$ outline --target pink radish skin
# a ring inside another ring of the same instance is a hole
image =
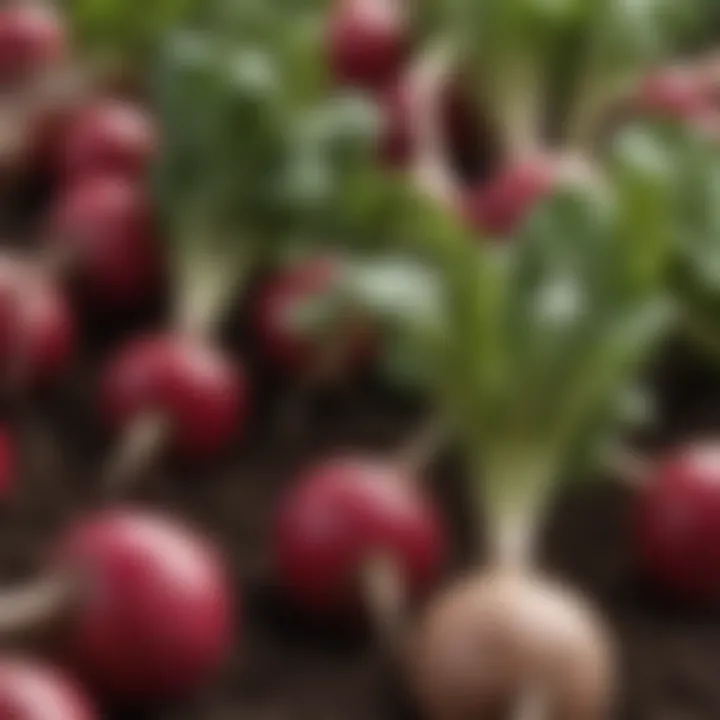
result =
[[[100,720],[90,702],[72,680],[55,668],[25,658],[0,656],[0,718],[7,720]]]
[[[332,258],[320,258],[306,261],[282,270],[268,280],[260,291],[255,305],[254,324],[256,335],[266,357],[279,368],[291,373],[301,373],[317,365],[322,359],[324,338],[312,337],[293,327],[288,317],[295,305],[332,290],[334,280],[340,268]],[[374,339],[366,327],[352,328],[346,344],[340,351],[338,361],[342,372],[349,372],[363,365],[372,357],[375,346]]]
[[[467,189],[462,200],[462,213],[471,227],[482,233],[498,237],[503,237],[512,234],[530,214],[539,202],[551,194],[557,183],[557,166],[550,158],[541,157],[508,165],[486,183]]]
[[[231,584],[222,559],[204,539],[171,519],[144,511],[115,508],[94,516],[78,524],[58,544],[55,556],[58,566],[76,568],[85,574],[86,592],[78,608],[77,623],[67,634],[68,654],[85,677],[104,694],[128,702],[150,702],[185,696],[192,693],[208,681],[224,661],[235,640],[236,632]]]
[[[693,120],[705,112],[711,104],[702,80],[692,68],[682,67],[668,67],[660,70],[646,77],[640,88],[636,101],[636,105],[643,113],[658,117],[676,120]]]
[[[222,352],[190,337],[169,334],[142,338],[131,342],[112,360],[102,376],[100,393],[102,413],[110,425],[120,432],[127,430],[131,423],[148,414],[159,414],[168,424],[172,451],[182,457],[196,459],[211,457],[226,447],[242,426],[247,414],[247,384],[242,369],[227,358]]]
[[[109,98],[98,100],[76,112],[67,123],[65,130],[58,138],[60,145],[58,151],[60,174],[65,180],[108,173],[133,178],[143,178],[155,154],[157,141],[155,124],[150,114],[140,106],[125,100]]]
[[[720,446],[712,444],[695,444],[678,448],[660,461],[639,492],[636,511],[635,532],[640,563],[646,574],[675,597],[701,602],[720,600],[720,473]]]
[[[52,67],[63,58],[66,48],[65,30],[59,14],[48,4],[32,1],[27,2],[12,2],[0,10],[0,83],[13,85],[27,81],[36,75]]]
[[[38,273],[30,264],[11,258],[5,258],[0,261],[0,362],[6,373],[20,372],[24,375],[18,380],[34,387],[43,386],[52,382],[66,369],[75,350],[76,332],[74,321],[66,300],[51,280]]]
[[[363,457],[339,457],[324,462],[303,473],[280,507],[274,530],[275,557],[281,583],[298,604],[312,613],[342,615],[362,607],[359,582],[365,564],[378,556],[396,564],[408,595],[416,596],[428,590],[438,580],[446,558],[446,540],[442,522],[432,507],[411,481],[385,462]]]
[[[48,223],[49,241],[56,251],[69,254],[72,270],[89,302],[97,302],[109,310],[122,310],[138,306],[158,292],[163,276],[163,259],[147,191],[136,183],[116,175],[88,176],[72,184],[57,197],[51,210]]]
[[[327,41],[327,52],[332,73],[339,84],[353,86],[372,91],[378,90],[389,83],[399,72],[408,54],[410,42],[408,18],[402,0],[337,0],[329,22]]]

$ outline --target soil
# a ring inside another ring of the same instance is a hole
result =
[[[178,467],[168,460],[134,490],[132,500],[174,512],[208,531],[224,549],[236,577],[242,624],[235,653],[215,683],[180,706],[139,710],[104,707],[102,718],[145,720],[411,720],[418,717],[401,691],[397,676],[362,626],[331,624],[303,616],[285,604],[274,586],[268,534],[276,500],[298,467],[327,451],[345,448],[392,451],[411,435],[426,414],[410,400],[392,395],[374,378],[363,378],[351,387],[304,405],[302,421],[292,433],[279,422],[293,392],[250,357],[255,409],[249,428],[230,453],[213,467]],[[674,606],[645,584],[633,563],[629,533],[633,492],[607,477],[572,483],[559,494],[542,540],[542,554],[548,567],[588,592],[597,602],[618,638],[622,663],[622,693],[615,717],[630,720],[709,720],[720,716],[720,614]],[[98,424],[91,399],[95,378],[106,354],[124,335],[162,323],[160,307],[113,327],[86,317],[82,358],[58,388],[37,395],[22,412],[8,412],[8,419],[21,437],[26,454],[16,493],[0,507],[0,579],[10,581],[30,576],[40,567],[57,533],[70,519],[100,502],[96,492],[98,472],[112,443]],[[670,348],[652,378],[662,397],[657,422],[645,440],[650,445],[720,429],[720,387],[704,360]],[[448,576],[471,563],[471,534],[461,470],[451,458],[440,458],[429,471],[432,488],[456,532],[454,560]],[[248,344],[237,326],[226,333],[233,352]]]

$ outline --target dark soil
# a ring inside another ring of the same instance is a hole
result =
[[[268,537],[274,506],[282,488],[293,481],[293,471],[325,451],[346,448],[381,450],[397,448],[415,430],[424,412],[407,401],[390,395],[371,379],[360,380],[352,389],[324,398],[308,407],[300,436],[281,437],[278,420],[290,391],[257,365],[252,371],[255,411],[247,434],[215,467],[190,468],[164,463],[133,494],[133,500],[175,512],[212,534],[226,551],[236,577],[242,626],[235,654],[215,684],[178,707],[139,711],[104,707],[103,717],[175,720],[410,720],[416,716],[403,697],[397,677],[362,627],[342,627],[299,615],[275,592]],[[608,479],[573,484],[561,493],[547,525],[542,552],[548,567],[592,594],[618,636],[623,664],[622,693],[616,717],[637,720],[710,720],[720,716],[720,615],[672,606],[644,583],[633,564],[629,534],[633,492]],[[59,531],[73,517],[98,503],[95,480],[111,443],[98,425],[92,402],[95,377],[105,355],[125,334],[161,321],[161,313],[150,313],[149,317],[114,328],[87,319],[83,358],[59,388],[33,399],[28,410],[8,414],[26,448],[25,463],[15,496],[0,508],[0,578],[10,581],[34,574]],[[664,401],[651,442],[667,442],[693,433],[720,430],[720,387],[700,359],[669,353],[655,380]],[[448,575],[469,564],[469,528],[461,472],[451,460],[440,460],[430,473],[434,490],[456,532],[455,562]],[[230,341],[235,353],[243,342],[231,328]]]

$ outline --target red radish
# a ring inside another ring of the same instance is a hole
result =
[[[106,694],[131,702],[146,702],[189,694],[206,682],[224,660],[234,641],[233,593],[222,559],[205,540],[171,519],[143,511],[116,508],[103,512],[77,524],[55,548],[55,565],[61,569],[69,568],[82,573],[75,623],[67,632],[68,652],[78,668]]]
[[[70,186],[56,199],[49,218],[49,241],[57,252],[67,253],[72,270],[89,298],[111,309],[124,309],[137,306],[158,290],[162,277],[163,263],[148,193],[144,188],[119,175],[87,176]]]
[[[145,109],[132,102],[115,98],[100,99],[79,110],[68,122],[64,133],[58,139],[61,143],[58,151],[61,175],[68,179],[108,173],[135,178],[143,177],[151,162],[156,149],[156,131],[153,119]]]
[[[665,118],[679,120],[692,120],[708,108],[710,101],[701,77],[693,68],[680,66],[672,66],[655,72],[646,77],[641,86],[635,102],[641,111],[648,114]]]
[[[429,589],[438,578],[444,563],[447,548],[442,523],[432,507],[413,483],[390,464],[364,457],[339,457],[324,462],[304,473],[283,503],[277,518],[274,537],[275,555],[281,581],[298,603],[314,612],[343,613],[358,607],[361,576],[367,564],[376,559],[388,560],[402,576],[405,591],[415,596]]]
[[[107,368],[102,378],[101,401],[103,414],[111,424],[122,432],[127,432],[136,421],[146,416],[158,416],[166,423],[173,450],[181,456],[195,458],[211,455],[227,445],[246,416],[248,399],[246,381],[240,367],[231,363],[222,353],[201,341],[181,335],[167,334],[136,339],[121,350]]]
[[[396,76],[408,54],[410,39],[409,21],[403,0],[337,0],[332,12],[328,28],[327,49],[332,73],[339,83],[377,91]]]
[[[73,319],[65,299],[51,280],[39,273],[29,264],[13,258],[4,258],[0,263],[0,363],[6,373],[22,373],[22,378],[13,375],[13,382],[26,382],[33,386],[43,385],[53,380],[66,368],[75,346],[75,329]]]
[[[648,575],[677,596],[702,601],[712,601],[720,599],[720,583],[717,578],[720,568],[720,445],[702,443],[680,447],[659,462],[649,479],[640,489],[635,528],[640,560]]]
[[[0,499],[5,499],[11,494],[14,489],[17,467],[17,460],[14,442],[12,437],[6,428],[0,426]]]
[[[48,4],[32,0],[25,2],[14,0],[0,10],[0,82],[7,84],[15,84],[22,82],[51,67],[63,58],[66,43],[65,32],[59,13]]]
[[[334,281],[340,271],[340,266],[334,259],[323,257],[308,260],[280,271],[265,284],[261,290],[255,308],[254,326],[260,343],[267,357],[279,367],[290,371],[301,372],[315,367],[323,361],[327,343],[326,333],[319,333],[322,337],[303,331],[293,323],[292,313],[305,302],[310,302],[333,290]],[[373,354],[374,342],[367,328],[358,324],[346,323],[342,330],[348,334],[343,339],[344,344],[339,350],[336,360],[342,370],[350,370],[364,363]]]
[[[496,236],[506,236],[512,234],[527,217],[539,202],[551,193],[557,183],[557,167],[549,158],[536,158],[506,166],[488,182],[469,188],[466,192],[462,201],[462,211],[470,226],[481,232]]]
[[[4,656],[0,658],[0,717],[4,720],[94,720],[99,717],[96,713],[89,700],[75,683],[58,669],[25,658]]]

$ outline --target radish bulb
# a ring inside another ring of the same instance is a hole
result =
[[[102,414],[121,436],[119,459],[136,451],[133,443],[145,443],[147,436],[138,436],[135,432],[149,433],[151,446],[145,452],[157,452],[168,447],[179,456],[196,460],[211,457],[226,447],[244,421],[247,411],[247,386],[241,367],[227,359],[223,353],[206,343],[186,335],[167,333],[133,340],[112,359],[102,376],[100,393]],[[136,462],[149,461],[150,457],[140,456]],[[122,473],[130,472],[134,469],[122,467]]]
[[[223,558],[205,538],[167,516],[129,508],[110,508],[76,522],[55,544],[46,574],[25,587],[0,592],[0,633],[18,637],[44,627],[47,640],[55,639],[63,656],[101,693],[127,704],[166,701],[191,694],[208,681],[225,661],[237,631],[232,586]]]
[[[608,716],[610,690],[612,683],[612,657],[604,629],[592,609],[572,591],[544,578],[523,573],[489,572],[461,581],[433,601],[409,644],[408,651],[410,679],[428,716],[434,720],[462,720],[466,718],[495,717],[498,712],[512,711],[523,717],[519,708],[525,703],[535,708],[535,717],[550,717],[568,720],[599,720]]]
[[[720,598],[717,576],[720,560],[717,538],[720,509],[720,449],[715,443],[707,442],[679,447],[662,458],[649,473],[639,490],[635,520],[635,532],[639,559],[642,568],[648,576],[676,597],[702,602],[713,602]]]
[[[89,700],[75,682],[58,669],[23,657],[7,656],[0,656],[0,717],[10,720],[95,720],[99,717]]]
[[[64,190],[55,200],[48,219],[48,255],[57,257],[61,266],[56,270],[66,273],[77,282],[79,289],[88,300],[112,311],[135,308],[158,292],[163,273],[163,259],[157,236],[150,199],[146,190],[129,180],[116,175],[84,176]]]
[[[15,257],[6,257],[0,260],[0,372],[5,378],[6,383],[17,389],[37,388],[51,383],[66,369],[75,349],[75,330],[74,321],[65,299],[53,282],[29,262]]]
[[[78,602],[75,626],[67,629],[67,650],[80,669],[106,693],[123,700],[144,702],[187,695],[206,682],[225,660],[235,635],[232,589],[222,560],[206,540],[171,519],[141,511],[116,509],[106,511],[79,523],[58,543],[55,553],[57,566],[79,568],[85,583]]]
[[[442,522],[433,507],[416,486],[413,479],[391,464],[377,459],[359,456],[339,456],[324,461],[304,472],[281,504],[274,529],[274,553],[281,584],[298,604],[313,613],[339,615],[363,608],[366,572],[372,572],[373,562],[390,563],[390,570],[402,586],[402,593],[415,598],[427,592],[437,581],[446,559],[447,545]]]
[[[692,67],[675,65],[655,71],[644,78],[634,103],[642,113],[654,117],[673,120],[693,121],[706,112],[711,105],[710,97],[699,73]]]
[[[410,43],[410,24],[404,0],[335,0],[335,6],[331,12],[326,43],[328,58],[332,74],[340,84],[355,86],[369,90],[376,90],[388,84],[398,73],[408,54]]]
[[[73,114],[65,124],[62,134],[58,137],[59,147],[55,154],[58,158],[60,175],[65,180],[108,174],[113,174],[134,179],[144,179],[155,154],[157,142],[154,120],[148,111],[133,102],[110,97],[95,100]]]
[[[14,86],[36,79],[38,75],[55,66],[64,57],[66,46],[65,30],[59,13],[48,3],[32,0],[28,2],[13,0],[0,9],[0,84]]]
[[[325,371],[332,376],[345,376],[350,371],[366,363],[372,356],[374,349],[374,340],[365,324],[342,317],[342,308],[337,309],[338,318],[331,318],[318,329],[302,322],[302,313],[329,300],[343,271],[341,263],[327,256],[304,260],[279,271],[267,281],[261,289],[255,307],[255,331],[266,357],[277,367],[289,372]],[[333,314],[334,307],[327,307],[327,313]],[[320,307],[318,313],[325,309]]]

